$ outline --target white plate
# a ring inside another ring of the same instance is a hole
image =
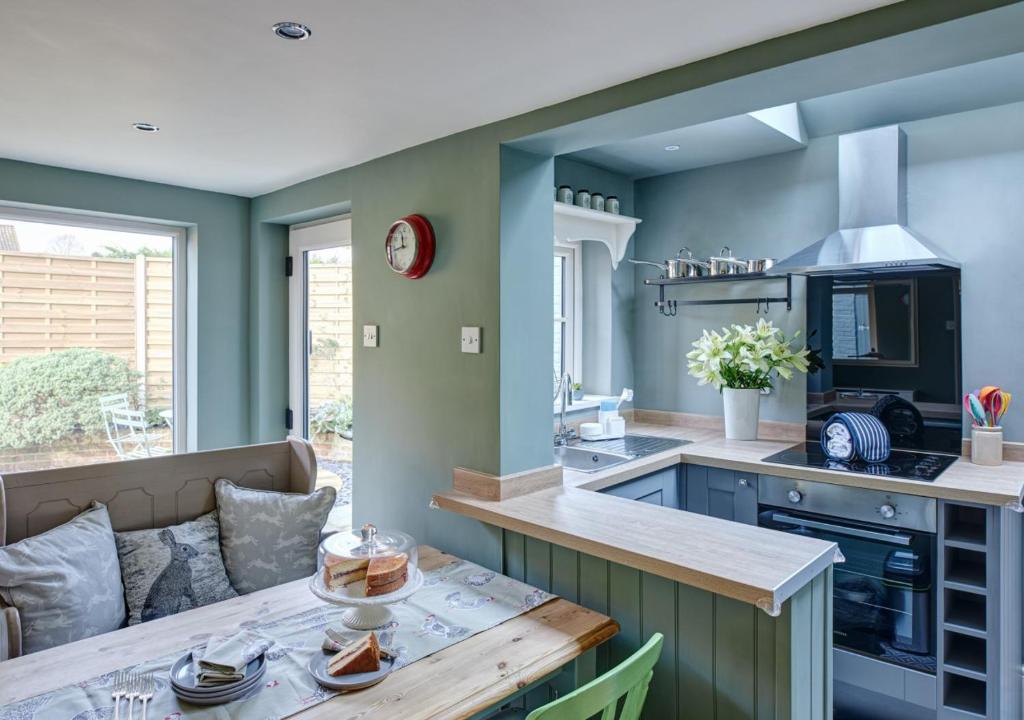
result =
[[[226,691],[233,691],[247,687],[257,680],[262,675],[266,668],[266,655],[262,654],[250,662],[246,667],[245,677],[237,682],[223,684],[215,686],[199,686],[196,681],[195,668],[190,651],[174,662],[169,672],[169,676],[172,687],[175,691],[179,690],[190,695],[205,695],[222,694]]]
[[[394,660],[382,657],[380,661],[380,669],[374,672],[360,673],[338,676],[333,676],[327,673],[327,664],[333,654],[316,653],[306,668],[322,686],[335,690],[348,691],[362,689],[377,684],[390,674],[394,668]]]

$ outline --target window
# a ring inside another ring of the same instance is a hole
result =
[[[556,246],[554,251],[553,278],[554,342],[553,353],[553,377],[555,384],[566,371],[573,375],[574,382],[580,382],[581,358],[582,349],[579,336],[581,325],[579,317],[581,307],[580,254],[578,249],[566,246]]]
[[[161,455],[185,449],[188,437],[185,393],[185,296],[186,230],[132,221],[0,207],[0,473],[33,470]]]

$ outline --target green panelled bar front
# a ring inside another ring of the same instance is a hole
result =
[[[828,568],[784,603],[780,617],[774,618],[752,605],[510,531],[503,531],[503,573],[615,618],[620,625],[621,633],[597,649],[595,670],[599,673],[628,657],[654,632],[662,632],[666,638],[645,705],[644,717],[653,720],[741,720],[827,720],[832,717],[832,567]],[[546,687],[528,694],[528,706],[533,707],[553,699]]]

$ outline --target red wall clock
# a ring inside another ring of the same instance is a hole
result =
[[[415,279],[424,276],[430,268],[435,255],[435,237],[432,227],[427,219],[421,215],[413,214],[404,217],[394,222],[389,228],[385,243],[387,263],[392,270],[408,278]]]

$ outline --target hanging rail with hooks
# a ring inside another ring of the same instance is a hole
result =
[[[792,275],[768,275],[764,273],[748,273],[736,275],[721,275],[710,277],[669,279],[664,278],[644,280],[644,284],[659,286],[659,299],[653,303],[662,315],[671,317],[677,314],[679,306],[754,304],[757,306],[755,312],[760,314],[763,305],[765,315],[770,311],[772,303],[784,303],[787,311],[792,310]],[[733,281],[770,280],[785,279],[786,293],[784,297],[774,297],[766,296],[739,298],[691,300],[665,300],[665,290],[666,286],[679,286],[695,284]]]

